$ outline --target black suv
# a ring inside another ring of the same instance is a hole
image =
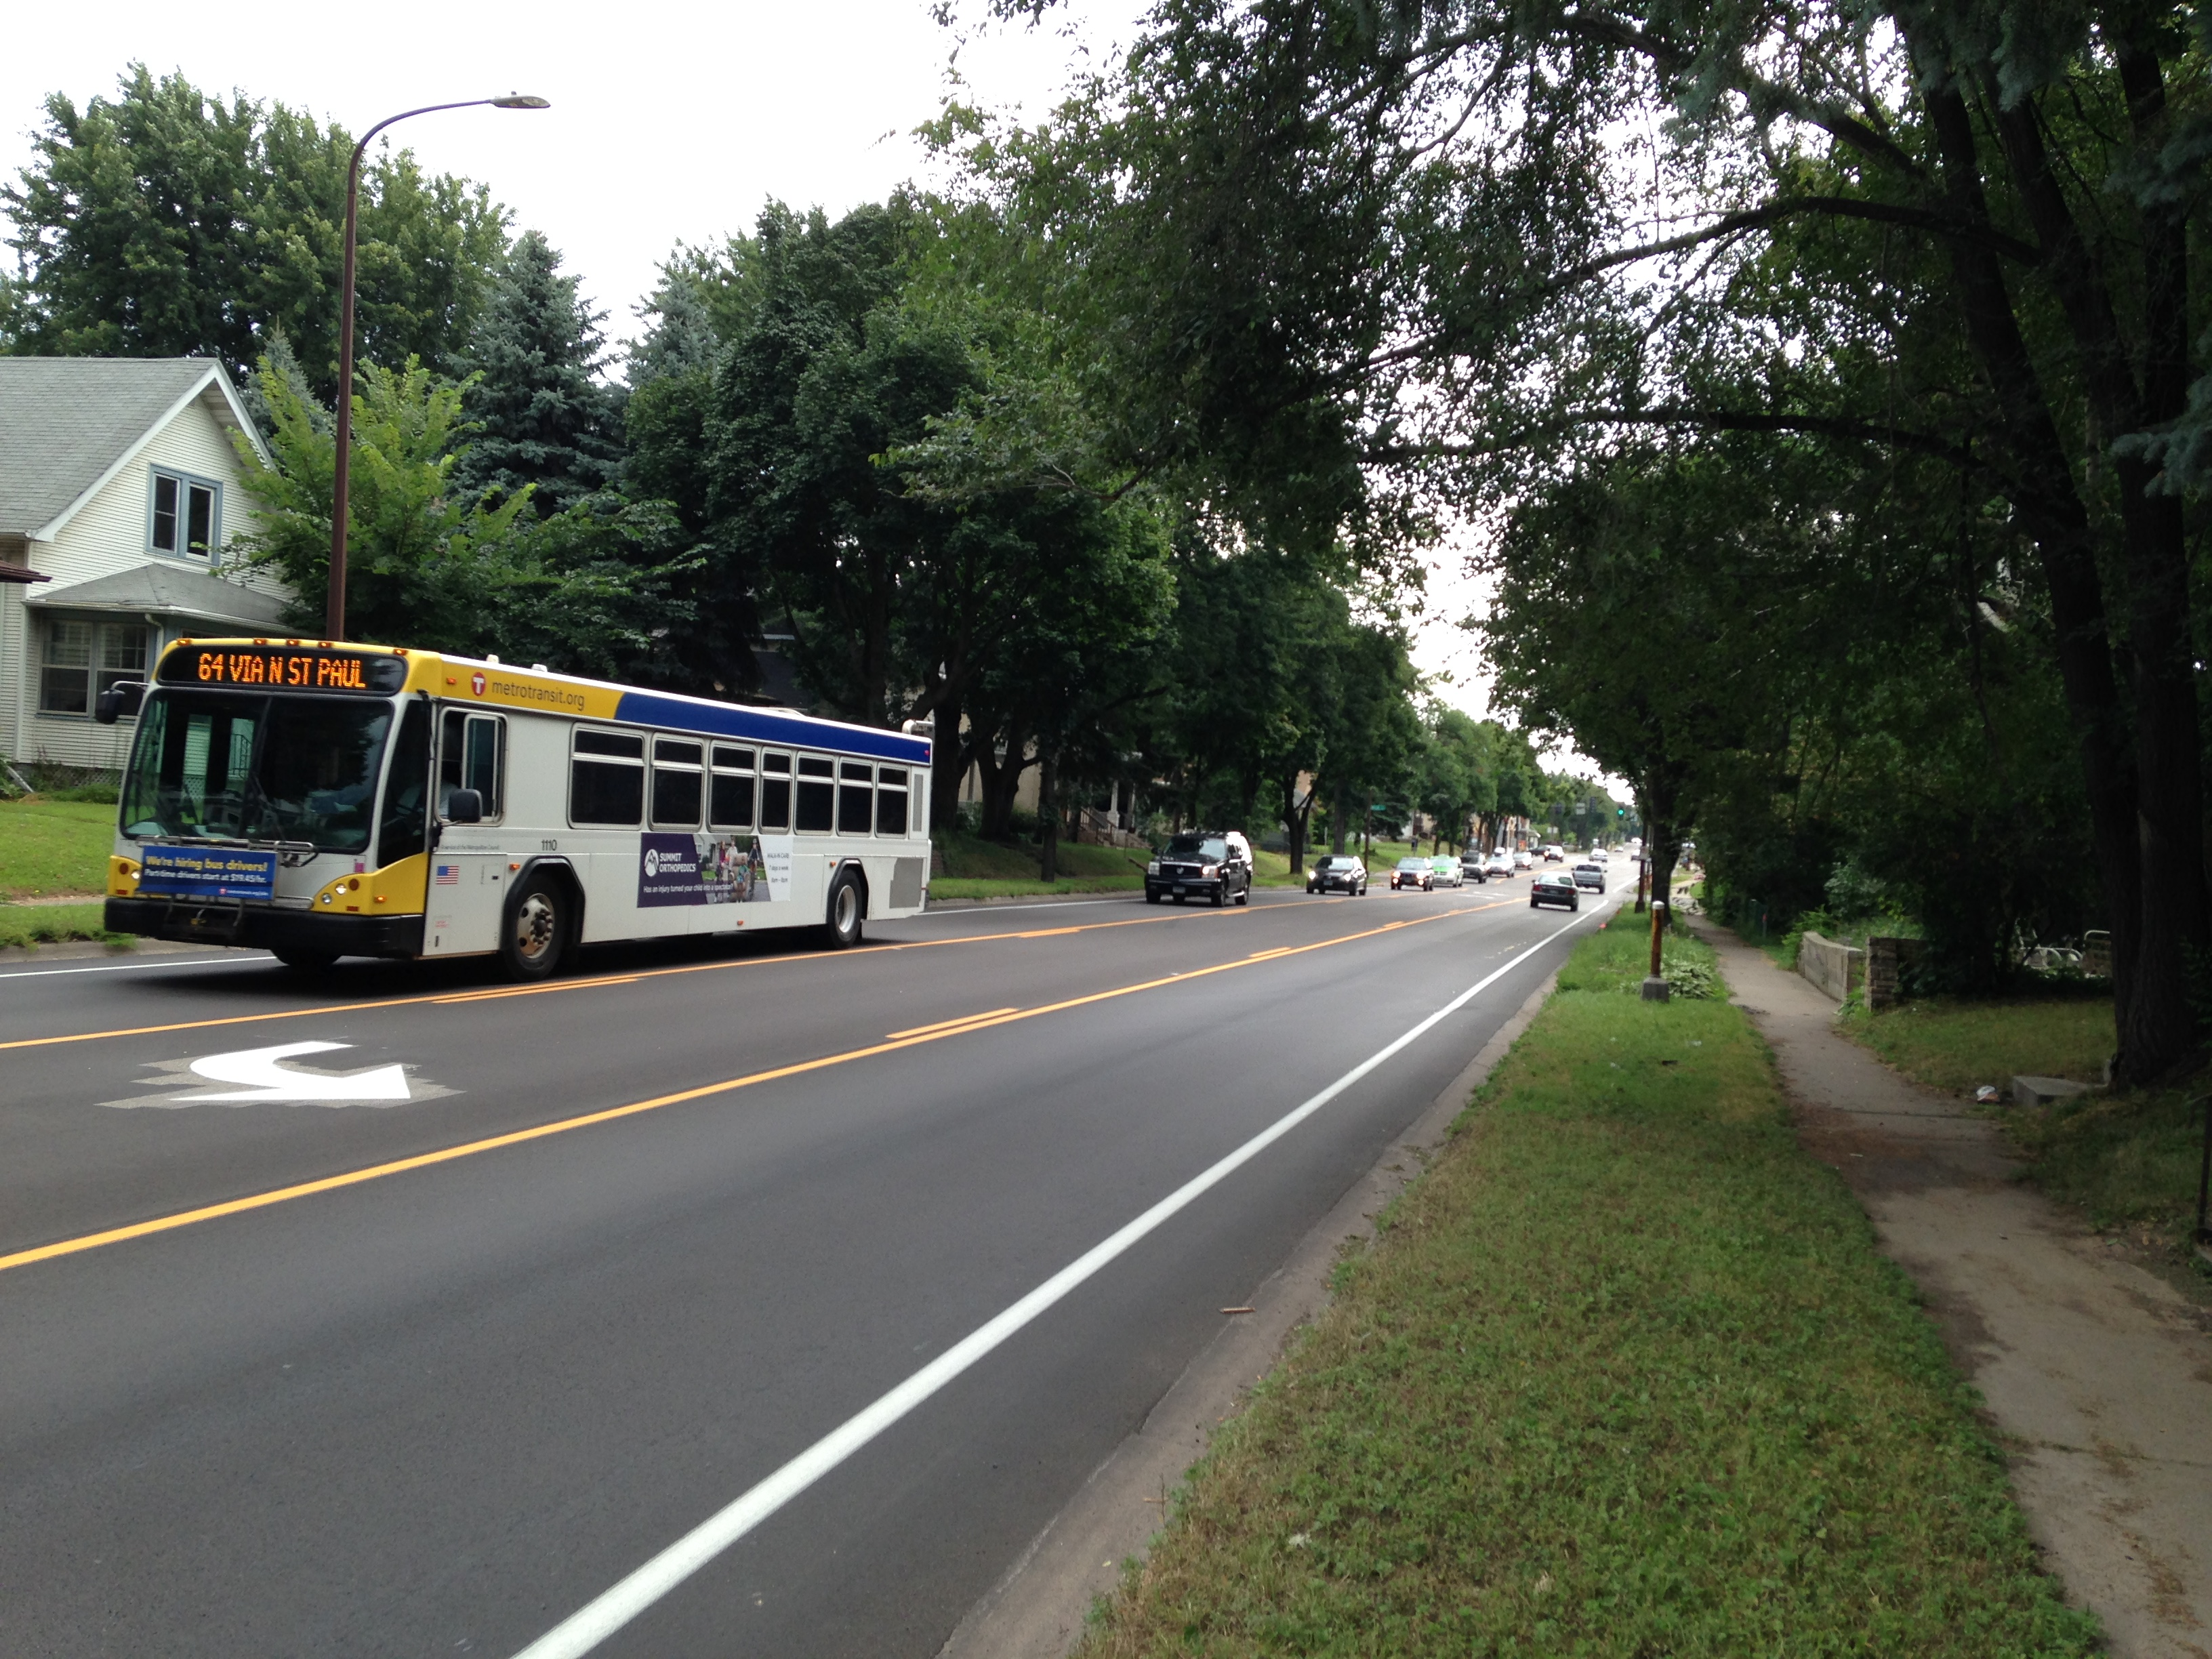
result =
[[[1206,897],[1218,908],[1229,902],[1247,903],[1254,874],[1247,844],[1242,836],[1224,832],[1187,832],[1175,835],[1146,869],[1146,896],[1148,902],[1157,903],[1171,896],[1178,903],[1188,897]]]

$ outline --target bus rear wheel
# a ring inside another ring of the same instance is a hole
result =
[[[500,948],[502,962],[510,977],[531,981],[548,978],[558,970],[566,951],[570,925],[570,895],[565,884],[552,877],[534,875],[526,879],[509,902]]]
[[[824,933],[824,944],[830,949],[847,949],[861,942],[864,931],[864,904],[860,882],[851,871],[841,872],[834,880],[828,897]]]

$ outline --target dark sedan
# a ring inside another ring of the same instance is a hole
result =
[[[1416,856],[1400,860],[1391,872],[1390,885],[1393,890],[1433,890],[1435,872],[1429,860]]]
[[[1319,860],[1308,877],[1306,886],[1310,893],[1342,892],[1349,896],[1363,896],[1367,890],[1369,877],[1363,862],[1358,857],[1346,854],[1332,854]]]
[[[1559,904],[1571,910],[1579,910],[1579,893],[1575,883],[1566,872],[1547,870],[1536,875],[1532,883],[1529,903],[1532,909],[1547,903]]]

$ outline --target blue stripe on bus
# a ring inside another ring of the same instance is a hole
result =
[[[616,720],[700,734],[801,748],[812,748],[927,767],[930,763],[930,740],[900,733],[833,723],[732,705],[720,705],[635,690],[625,690],[620,697],[615,716]]]

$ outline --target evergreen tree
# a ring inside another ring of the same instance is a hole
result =
[[[534,508],[543,517],[562,512],[612,483],[621,467],[616,395],[595,377],[602,362],[604,312],[590,312],[580,297],[578,278],[559,274],[560,257],[539,232],[528,231],[518,238],[466,355],[454,365],[461,376],[479,376],[468,391],[464,410],[477,429],[454,469],[455,483],[472,493],[510,495],[534,484]]]
[[[663,267],[662,280],[650,297],[635,308],[636,316],[648,325],[645,335],[629,348],[628,383],[633,392],[652,380],[671,375],[711,371],[720,348],[710,303],[697,271],[673,260]]]

